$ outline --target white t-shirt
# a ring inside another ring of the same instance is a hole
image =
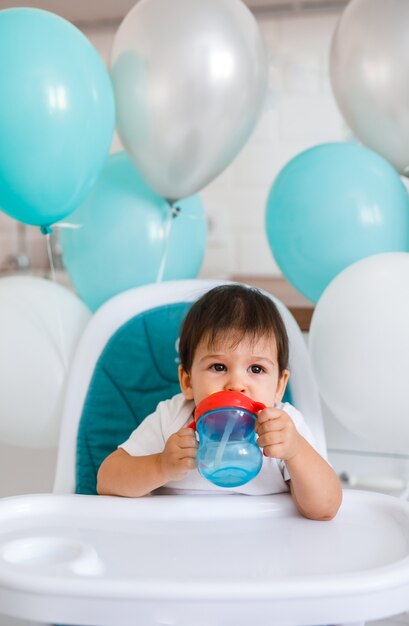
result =
[[[194,405],[193,401],[187,401],[182,394],[177,394],[172,398],[159,403],[155,412],[151,414],[133,431],[128,439],[118,447],[122,448],[132,456],[145,456],[162,452],[169,437],[191,422]],[[246,484],[228,489],[214,485],[201,476],[197,469],[189,471],[184,479],[177,481],[170,481],[160,489],[160,493],[189,493],[193,492],[208,493],[236,493],[254,495],[266,495],[290,491],[286,481],[291,479],[283,460],[263,456],[262,468],[257,476]],[[317,450],[314,438],[301,413],[289,403],[280,403],[278,407],[286,412],[291,418],[298,432]]]

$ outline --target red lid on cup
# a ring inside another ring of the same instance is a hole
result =
[[[200,402],[196,407],[194,414],[196,424],[202,415],[212,410],[224,408],[236,408],[243,409],[255,414],[259,411],[265,408],[264,404],[253,400],[247,396],[239,392],[233,391],[220,391],[212,394]]]

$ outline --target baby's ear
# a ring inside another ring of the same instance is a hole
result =
[[[289,370],[284,370],[282,373],[281,377],[279,378],[276,390],[274,397],[274,402],[276,403],[281,402],[282,399],[284,395],[285,391],[290,375],[290,374]]]
[[[178,370],[179,381],[182,392],[186,400],[193,400],[193,391],[192,387],[190,373],[186,372],[182,365],[179,365]]]

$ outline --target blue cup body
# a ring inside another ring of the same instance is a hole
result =
[[[253,479],[260,471],[262,464],[262,453],[256,441],[255,428],[256,415],[242,408],[221,408],[212,410],[202,415],[197,423],[196,428],[199,435],[199,445],[197,457],[197,466],[200,474],[215,485],[228,488],[242,485]]]

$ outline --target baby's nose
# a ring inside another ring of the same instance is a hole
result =
[[[246,389],[246,387],[242,380],[238,379],[230,379],[225,386],[225,390],[238,392],[245,393]]]

